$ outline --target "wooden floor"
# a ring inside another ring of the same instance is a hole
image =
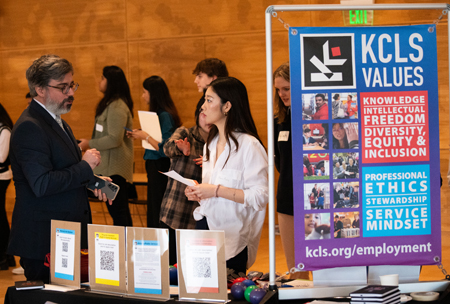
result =
[[[450,274],[450,221],[449,214],[450,204],[448,198],[450,198],[450,188],[444,185],[441,192],[442,243],[442,248],[443,266]],[[250,270],[255,270],[265,272],[269,272],[268,228],[268,224],[265,223],[263,230],[257,257],[256,261]],[[0,271],[0,303],[4,302],[4,295],[8,286],[12,286],[15,281],[25,280],[24,275],[13,275],[11,267],[10,270]],[[93,202],[91,206],[93,217],[93,223],[98,224],[112,224],[112,220],[108,213],[105,203]],[[137,227],[144,227],[146,222],[146,211],[144,205],[134,204],[130,204],[133,221],[133,225]],[[280,273],[285,274],[288,269],[285,261],[280,237],[276,235],[276,270]],[[424,281],[429,280],[439,280],[444,278],[442,271],[436,266],[424,266],[421,273],[420,279]],[[14,186],[9,186],[7,194],[6,210],[10,221],[14,203]],[[17,256],[15,261],[19,262]]]

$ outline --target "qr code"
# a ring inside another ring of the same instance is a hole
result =
[[[68,259],[66,258],[62,258],[62,266],[63,268],[67,268],[68,266]]]
[[[209,257],[195,257],[192,259],[194,272],[194,277],[199,278],[211,278],[211,262]]]
[[[114,253],[113,251],[109,251],[101,250],[100,253],[100,268],[101,270],[114,271]]]
[[[68,252],[68,242],[62,242],[62,251],[64,252]]]

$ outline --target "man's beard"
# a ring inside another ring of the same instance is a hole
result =
[[[69,97],[65,99],[60,103],[51,99],[50,97],[47,97],[46,102],[46,108],[52,113],[56,115],[61,115],[70,112],[72,105],[73,104],[68,104],[66,103],[71,102],[75,99],[74,98],[73,96],[69,96]]]

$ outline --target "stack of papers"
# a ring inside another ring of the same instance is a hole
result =
[[[350,293],[351,299],[351,304],[395,304],[400,303],[400,292],[397,286],[372,285],[368,285],[370,286],[365,287],[354,292]]]

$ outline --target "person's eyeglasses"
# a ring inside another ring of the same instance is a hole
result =
[[[74,91],[72,92],[76,92],[79,86],[79,84],[77,83],[72,83],[69,85],[64,85],[63,87],[47,85],[49,87],[51,87],[60,90],[64,95],[68,94],[71,88]]]

